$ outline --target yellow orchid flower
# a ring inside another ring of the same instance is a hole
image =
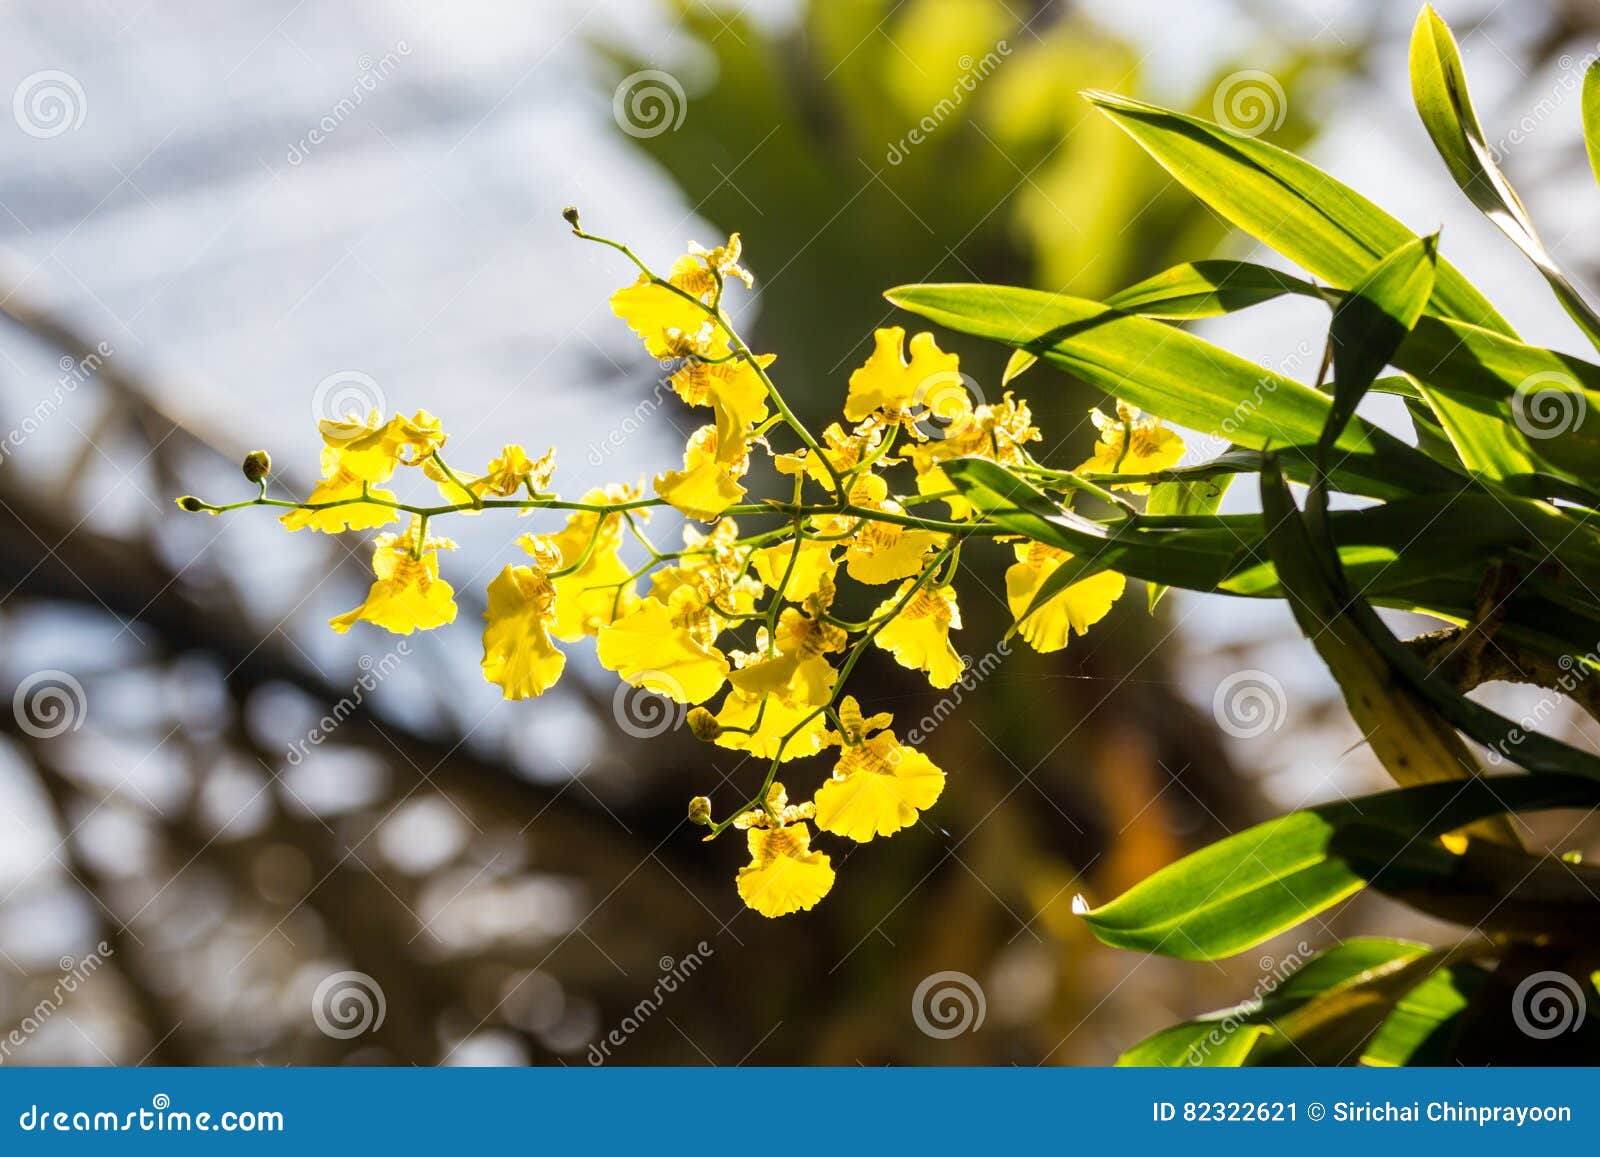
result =
[[[1161,425],[1160,420],[1153,416],[1143,417],[1139,409],[1119,400],[1116,404],[1116,417],[1112,418],[1098,409],[1090,410],[1090,416],[1100,435],[1092,456],[1076,469],[1081,472],[1136,474],[1154,473],[1175,466],[1184,454],[1184,443],[1177,433]],[[1147,483],[1113,484],[1118,488],[1140,493],[1148,491]]]
[[[383,422],[375,409],[366,419],[326,420],[319,423],[319,429],[328,448],[337,452],[339,464],[363,480],[375,483],[386,481],[399,465],[416,466],[431,456],[446,440],[440,420],[426,410],[418,410],[411,419],[398,415]]]
[[[962,676],[965,663],[949,641],[949,630],[961,628],[961,620],[953,587],[920,588],[899,612],[875,635],[874,644],[889,651],[902,666],[925,672],[932,686],[943,689],[952,685]],[[883,615],[891,610],[911,585],[909,581],[877,609],[874,617]]]
[[[345,505],[320,510],[294,509],[279,518],[289,531],[307,528],[326,534],[377,527],[395,520],[398,512],[375,503],[349,502],[362,496],[364,488],[388,481],[400,465],[415,465],[422,450],[429,456],[445,439],[440,422],[425,411],[418,411],[414,419],[398,417],[384,421],[376,408],[364,418],[350,417],[343,421],[325,420],[318,424],[324,443],[321,459],[323,476],[306,500],[308,506],[347,501]],[[368,489],[369,496],[387,502],[396,501],[393,492],[384,489]]]
[[[730,667],[723,653],[697,639],[689,629],[674,622],[673,608],[654,598],[642,599],[633,610],[599,630],[597,655],[602,665],[618,674],[626,682],[688,704],[699,703],[713,695],[723,685]],[[694,597],[689,590],[674,592],[673,605]]]
[[[556,683],[565,666],[565,655],[551,640],[549,628],[554,616],[556,593],[548,575],[561,564],[560,550],[547,540],[538,545],[534,567],[507,565],[487,588],[486,628],[483,635],[484,656],[481,664],[486,680],[502,687],[505,699],[522,699],[539,696]]]
[[[704,535],[689,525],[682,532],[686,548],[692,552],[675,565],[656,570],[651,577],[650,597],[674,607],[675,623],[689,629],[702,643],[712,644],[725,628],[738,622],[738,616],[752,612],[763,587],[759,580],[744,574],[743,555],[729,545],[739,536],[735,520],[722,518]],[[680,590],[691,592],[686,596],[674,599]]]
[[[917,333],[910,341],[910,360],[906,359],[903,350],[905,330],[897,326],[875,330],[875,351],[850,377],[844,415],[849,421],[859,421],[877,412],[897,421],[916,403],[921,404],[933,393],[948,392],[951,382],[960,384],[958,356],[941,351],[931,333]]]
[[[815,795],[816,821],[819,829],[862,842],[893,834],[915,822],[918,814],[934,804],[944,789],[945,775],[924,753],[903,745],[886,728],[893,719],[885,713],[864,720],[853,697],[845,696],[838,710],[845,731],[829,733],[829,742],[838,743],[842,750],[831,777]]]
[[[636,282],[613,293],[610,300],[613,311],[643,339],[651,355],[663,359],[681,356],[682,344],[674,335],[695,335],[705,356],[724,357],[731,351],[725,335],[719,328],[712,332],[705,330],[710,319],[709,309],[717,289],[717,274],[736,277],[748,286],[754,281],[738,263],[742,247],[737,234],[733,234],[726,245],[707,250],[690,242],[690,252],[675,261],[667,278],[668,285],[658,284],[642,273]]]
[[[810,830],[802,818],[810,809],[786,807],[784,788],[775,783],[769,796],[770,805],[778,817],[776,822],[764,811],[747,813],[735,821],[735,826],[748,828],[747,841],[751,862],[739,870],[735,881],[739,894],[749,907],[770,919],[811,908],[829,892],[836,877],[828,855],[810,849]]]
[[[714,719],[725,730],[715,738],[718,745],[747,752],[758,758],[790,760],[815,754],[821,749],[827,722],[819,708],[828,703],[839,672],[820,654],[792,663],[770,665],[759,652],[735,656],[744,665],[728,675],[732,687]]]
[[[710,406],[713,410],[719,443],[734,445],[746,440],[750,429],[768,417],[767,390],[755,367],[743,358],[721,363],[707,363],[691,358],[669,378],[674,390],[685,403],[692,406]],[[760,355],[754,359],[763,369],[775,360],[773,355]]]
[[[382,534],[375,540],[372,567],[375,579],[362,605],[329,621],[335,632],[346,633],[357,621],[367,621],[398,634],[408,634],[417,629],[428,630],[454,621],[457,611],[452,587],[438,576],[437,550],[454,548],[455,544],[448,539],[422,538],[422,520],[419,516],[403,534]]]
[[[944,537],[936,532],[904,527],[889,522],[865,521],[847,543],[845,559],[847,575],[859,582],[874,585],[896,581],[918,573],[922,568],[928,553],[943,543]],[[856,505],[898,515],[904,513],[904,508],[887,496],[887,485],[881,477],[869,474],[861,477],[850,496]]]
[[[1008,606],[1019,621],[1017,630],[1028,644],[1041,653],[1066,648],[1072,631],[1082,636],[1089,627],[1103,618],[1124,592],[1126,581],[1122,574],[1112,571],[1102,571],[1064,588],[1026,618],[1021,618],[1048,577],[1072,557],[1068,552],[1038,543],[1017,544],[1015,551],[1018,561],[1007,569],[1005,577]]]
[[[717,426],[709,425],[700,428],[690,438],[686,449],[684,470],[666,472],[656,477],[655,486],[658,495],[688,517],[706,521],[716,520],[727,507],[739,501],[745,495],[745,489],[738,481],[748,469],[749,457],[742,440],[724,452]]]
[[[430,458],[422,464],[424,474],[437,484],[441,496],[447,503],[456,504],[469,503],[487,497],[509,498],[523,488],[525,480],[537,493],[547,488],[555,468],[555,449],[551,448],[537,460],[530,459],[522,446],[508,443],[500,454],[489,462],[483,475],[471,475],[455,470],[456,481],[452,481],[437,461]]]

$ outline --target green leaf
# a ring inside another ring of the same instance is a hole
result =
[[[1409,229],[1358,193],[1308,162],[1268,143],[1233,132],[1211,122],[1112,94],[1090,93],[1086,97],[1151,154],[1178,181],[1234,225],[1337,289],[1348,289],[1366,276],[1375,263],[1416,237]],[[1476,288],[1447,262],[1440,259],[1429,312],[1515,337],[1515,331]],[[1503,436],[1503,425],[1443,398],[1433,401],[1456,444],[1481,451],[1461,454],[1469,466],[1495,463],[1494,443]]]
[[[1539,473],[1552,468],[1591,488],[1600,474],[1600,366],[1565,354],[1527,344],[1486,329],[1446,319],[1423,316],[1394,356],[1394,363],[1417,379],[1424,395],[1437,404],[1433,408],[1469,467],[1507,481],[1518,491],[1540,490]],[[1530,479],[1530,486],[1516,486],[1517,479]],[[1461,422],[1469,414],[1477,420]]]
[[[1122,311],[1156,319],[1183,320],[1211,317],[1240,310],[1288,294],[1320,296],[1318,289],[1309,282],[1258,264],[1238,261],[1212,260],[1177,265],[1108,297],[1103,304]]]
[[[1437,265],[1437,235],[1406,243],[1379,263],[1334,310],[1330,331],[1334,375],[1334,401],[1319,443],[1319,453],[1325,455],[1354,416],[1359,403],[1423,313],[1433,291]]]
[[[1600,935],[1600,871],[1586,865],[1563,863],[1554,857],[1470,841],[1459,852],[1433,842],[1414,842],[1392,829],[1355,824],[1334,839],[1335,850],[1376,889],[1433,916],[1488,933],[1549,942],[1593,946]]]
[[[1379,824],[1426,840],[1502,812],[1589,806],[1600,794],[1594,782],[1572,777],[1513,776],[1421,785],[1291,813],[1216,842],[1160,870],[1109,903],[1082,914],[1097,938],[1111,946],[1189,959],[1217,959],[1237,954],[1336,904],[1362,888],[1365,880],[1332,845],[1340,831],[1358,824]]]
[[[1258,997],[1166,1028],[1133,1046],[1117,1060],[1118,1067],[1228,1067],[1302,1059],[1294,1047],[1284,1047],[1299,1025],[1293,1015],[1315,1002],[1340,999],[1377,977],[1392,977],[1395,970],[1431,956],[1427,945],[1385,938],[1356,937],[1302,960],[1303,944],[1276,965],[1257,984]],[[1359,1057],[1362,1064],[1392,1066],[1413,1063],[1440,1063],[1447,1058],[1440,1040],[1488,974],[1479,966],[1465,963],[1438,967],[1409,990],[1380,1005],[1381,1023],[1368,1037]],[[1316,1047],[1302,1036],[1299,1047]],[[1332,1060],[1353,1061],[1354,1055],[1342,1055]]]
[[[1250,1057],[1251,1065],[1345,1065],[1361,1055],[1364,1047],[1405,996],[1436,972],[1445,960],[1445,953],[1436,951],[1390,960],[1328,989],[1273,1021],[1275,1030]]]
[[[1585,301],[1544,246],[1520,200],[1496,162],[1473,109],[1460,56],[1451,32],[1431,6],[1425,6],[1415,25],[1410,47],[1410,67],[1413,95],[1421,119],[1457,185],[1479,209],[1516,244],[1547,280],[1558,299],[1590,340],[1600,347],[1600,317]]]
[[[1358,193],[1315,166],[1271,144],[1230,131],[1214,123],[1113,94],[1092,91],[1084,95],[1155,158],[1178,181],[1228,221],[1334,287],[1346,290],[1364,278],[1376,263],[1417,235]],[[1433,312],[1513,334],[1514,330],[1455,268],[1441,259],[1430,307]]]
[[[1122,398],[1165,419],[1247,448],[1317,443],[1331,403],[1326,395],[1163,323],[1128,315],[1080,298],[1011,287],[930,284],[898,287],[885,294],[888,301],[948,328],[1025,349],[1111,395]],[[1340,485],[1353,492],[1388,498],[1428,489],[1459,490],[1461,478],[1384,431],[1358,419],[1336,443],[1344,454],[1334,475]]]
[[[1402,941],[1363,937],[1351,939],[1302,961],[1298,953],[1304,946],[1275,966],[1259,985],[1260,996],[1232,1008],[1220,1010],[1171,1026],[1140,1042],[1119,1057],[1117,1066],[1172,1067],[1236,1067],[1244,1064],[1260,1039],[1273,1032],[1272,1022],[1325,991],[1395,959],[1410,959],[1427,952],[1426,946]]]
[[[1477,577],[1487,559],[1504,558],[1530,569],[1554,562],[1574,576],[1572,587],[1556,582],[1522,584],[1506,603],[1503,629],[1539,648],[1575,632],[1600,634],[1600,605],[1570,604],[1568,593],[1584,594],[1583,584],[1600,588],[1600,544],[1581,528],[1576,516],[1533,500],[1468,493],[1414,497],[1361,509],[1333,511],[1328,518],[1347,573],[1370,597],[1390,605],[1462,621],[1478,606]],[[1072,512],[1006,468],[988,460],[964,457],[943,464],[944,473],[969,502],[1008,531],[1083,557],[1082,565],[1112,569],[1147,582],[1256,597],[1281,597],[1274,567],[1265,561],[1264,525],[1260,515],[1166,516],[1148,514],[1108,526]],[[1259,468],[1260,455],[1240,451],[1223,458],[1250,457]]]
[[[1589,66],[1584,77],[1581,102],[1583,130],[1586,150],[1591,168],[1598,182],[1600,179],[1600,60]]]
[[[1452,1059],[1453,1030],[1456,1022],[1488,977],[1487,971],[1479,965],[1463,962],[1439,969],[1403,996],[1363,1049],[1362,1063],[1370,1066],[1443,1065]]]
[[[1033,366],[1038,360],[1036,355],[1022,349],[1018,349],[1013,351],[1003,371],[1001,384],[1005,387]]]

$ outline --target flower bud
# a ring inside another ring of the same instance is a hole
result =
[[[691,823],[702,826],[711,826],[711,802],[707,796],[696,796],[691,799],[688,806],[688,818]]]
[[[246,478],[253,483],[258,483],[265,479],[271,472],[271,461],[270,456],[265,450],[252,450],[243,460],[241,468]]]
[[[194,496],[190,495],[184,495],[176,499],[177,504],[184,510],[188,512],[200,512],[204,509],[204,505],[201,500]]]
[[[703,707],[694,707],[687,713],[686,721],[692,734],[698,739],[709,742],[721,734],[722,729],[710,711]]]
[[[566,206],[562,212],[562,216],[575,231],[580,227],[579,211],[575,206]]]

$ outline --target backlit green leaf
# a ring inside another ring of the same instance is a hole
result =
[[[1163,868],[1107,904],[1083,913],[1094,934],[1107,945],[1189,959],[1215,959],[1234,955],[1288,929],[1359,891],[1366,881],[1332,846],[1340,830],[1359,824],[1379,824],[1426,839],[1503,812],[1586,806],[1600,797],[1600,787],[1591,781],[1572,777],[1514,776],[1429,784],[1294,812],[1228,837]]]

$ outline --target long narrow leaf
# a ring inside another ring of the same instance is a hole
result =
[[[1425,6],[1415,25],[1410,48],[1410,72],[1414,99],[1422,121],[1457,185],[1479,209],[1511,239],[1545,277],[1560,302],[1590,340],[1600,347],[1600,317],[1579,293],[1545,247],[1520,200],[1493,157],[1471,102],[1461,58],[1451,32],[1431,6]]]
[[[1369,276],[1357,284],[1334,312],[1330,332],[1335,377],[1334,400],[1319,442],[1319,452],[1326,455],[1354,416],[1359,403],[1424,312],[1435,285],[1437,264],[1437,236],[1408,242],[1378,264]]]
[[[1573,777],[1513,776],[1421,785],[1291,813],[1228,837],[1161,869],[1110,902],[1082,913],[1097,938],[1108,945],[1188,959],[1218,959],[1241,952],[1328,908],[1359,890],[1366,881],[1333,847],[1337,833],[1353,825],[1376,824],[1426,840],[1503,812],[1591,806],[1600,796],[1600,785]]]

